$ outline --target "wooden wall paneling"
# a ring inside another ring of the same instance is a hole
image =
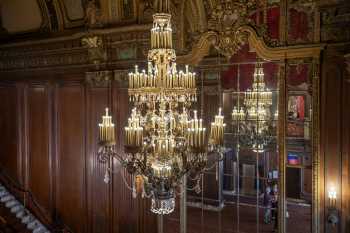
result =
[[[55,199],[57,220],[61,221],[71,229],[74,233],[86,232],[87,226],[87,218],[86,195],[87,192],[86,183],[85,132],[85,128],[86,124],[85,119],[86,114],[85,109],[85,90],[84,86],[78,83],[63,83],[56,86],[55,91],[56,110],[57,116],[55,128],[57,133],[56,146],[56,158],[55,162],[56,184],[56,195]]]
[[[326,98],[326,88],[325,84],[326,74],[324,67],[324,61],[322,61],[322,63],[321,67],[322,67],[320,75],[320,108],[319,107],[320,115],[320,149],[320,157],[319,155],[320,163],[319,167],[320,171],[319,184],[320,190],[319,188],[320,194],[319,199],[320,207],[319,205],[320,213],[319,212],[320,220],[320,224],[319,228],[321,233],[325,232],[324,231],[326,222],[324,221],[325,211],[325,195],[324,191],[325,183],[325,147],[324,147],[326,139],[325,139],[324,135],[325,129],[324,131],[325,123],[324,125],[325,115],[325,109],[323,105],[324,105]]]
[[[110,216],[110,197],[109,184],[104,183],[104,177],[108,164],[100,163],[97,156],[98,146],[98,136],[99,132],[98,123],[100,123],[102,117],[105,113],[105,108],[109,107],[107,103],[107,88],[97,87],[87,87],[87,154],[87,168],[88,196],[89,222],[89,232],[100,233],[105,233],[110,232],[112,218]]]
[[[17,89],[15,85],[1,84],[0,89],[0,113],[1,111],[0,120],[0,129],[1,133],[0,144],[0,158],[1,170],[15,182],[19,182],[21,179],[20,175],[21,175],[19,163],[18,142],[18,129],[17,125],[18,121],[18,102]]]
[[[342,198],[342,216],[341,223],[342,221],[341,230],[342,233],[346,233],[349,228],[350,230],[350,169],[350,135],[350,107],[349,109],[350,103],[350,69],[348,70],[344,69],[343,76],[342,101],[342,160],[342,190],[341,194]],[[350,62],[349,60],[348,68],[350,68]]]
[[[117,233],[122,233],[126,232],[135,233],[137,232],[137,200],[132,197],[132,191],[128,189],[132,187],[132,181],[131,177],[125,169],[121,167],[120,163],[114,159],[113,164],[114,173],[112,181],[113,185],[113,232]],[[124,132],[123,130],[127,122],[128,117],[131,109],[131,104],[129,103],[129,99],[127,89],[118,84],[114,83],[113,86],[113,112],[116,125],[117,135],[117,150],[120,155],[123,155],[124,151]],[[122,177],[122,173],[128,183],[129,188],[125,184]]]
[[[52,123],[51,119],[52,115],[51,111],[52,107],[50,95],[51,91],[49,87],[45,84],[37,84],[26,86],[26,104],[24,105],[25,117],[28,131],[26,135],[27,153],[27,167],[26,178],[28,187],[27,188],[31,193],[41,212],[46,213],[46,216],[50,218],[52,216],[53,204],[53,192],[52,188],[53,180],[51,162],[52,161],[51,154],[51,123]]]
[[[150,207],[151,209],[151,200],[147,198],[142,198],[141,193],[138,193],[137,200],[136,198],[137,204],[137,233],[157,233],[158,230],[157,225],[157,215],[151,212]],[[180,199],[179,196],[176,196],[176,202],[179,202]]]
[[[114,160],[113,165],[114,172],[112,185],[113,187],[113,232],[124,233],[122,232],[152,233],[157,231],[156,216],[150,212],[150,200],[142,198],[140,192],[135,200],[132,196],[132,192],[125,184],[121,175],[124,174],[125,179],[130,187],[132,186],[131,177],[124,168],[123,169],[118,161]],[[112,96],[113,110],[117,133],[117,147],[119,154],[124,154],[124,127],[126,126],[128,117],[131,111],[132,105],[129,101],[128,93],[126,88],[124,88],[123,84],[115,82],[113,86]]]
[[[11,184],[26,189],[27,187],[27,176],[28,178],[27,170],[28,160],[27,139],[26,141],[28,131],[26,122],[27,104],[25,100],[27,96],[27,87],[26,83],[22,82],[16,82],[17,104],[16,106],[17,110],[17,115],[16,113],[17,123],[16,127],[17,129],[17,166],[18,182]],[[22,199],[23,195],[18,189],[13,191]]]
[[[323,174],[324,176],[323,196],[321,197],[323,201],[323,213],[324,225],[320,232],[339,232],[339,225],[334,228],[327,223],[328,211],[329,206],[328,193],[329,188],[333,186],[337,189],[337,193],[341,193],[341,164],[342,150],[341,146],[342,134],[341,136],[342,130],[341,114],[342,104],[341,102],[342,96],[341,92],[342,88],[342,75],[338,65],[336,56],[330,52],[325,56],[322,79],[322,98],[321,102],[322,110],[321,125],[322,145],[321,150],[323,154],[324,158]],[[337,208],[341,210],[341,198],[338,194]]]

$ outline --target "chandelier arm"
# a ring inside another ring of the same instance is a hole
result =
[[[204,171],[208,171],[212,169],[216,166],[216,161],[212,166],[207,168],[208,167],[204,168]]]
[[[98,152],[98,161],[104,164],[105,162],[106,164],[109,160],[109,156],[103,153]]]
[[[219,161],[216,161],[209,167],[204,168],[204,171],[209,171],[213,169],[215,167],[216,167]]]
[[[119,171],[121,175],[122,179],[124,183],[128,190],[129,188],[130,191],[134,191],[135,190],[131,187],[130,186],[125,178],[125,176],[122,171],[122,169],[119,170]]]
[[[198,174],[197,174],[195,178],[193,178],[189,175],[186,177],[192,181],[198,180],[200,178],[197,178],[201,176]]]
[[[146,170],[147,166],[147,165],[145,161],[141,161],[140,159],[135,158],[135,161],[138,163],[136,163],[140,169],[143,174],[145,173],[147,169]],[[145,155],[144,157],[146,157]]]
[[[195,181],[197,181],[197,183],[193,186],[188,188],[186,187],[187,190],[192,191],[196,189],[197,187],[198,189],[199,183],[199,182],[201,178],[199,176],[199,179]]]
[[[124,164],[122,163],[126,160],[124,160],[122,155],[115,152],[116,153],[114,153],[111,155],[113,159],[116,159],[119,163]]]
[[[175,191],[176,196],[181,196],[185,193],[186,189],[182,189],[184,190],[180,192],[177,192]]]
[[[143,196],[147,198],[149,198],[153,197],[153,194],[152,193],[148,195],[143,189]]]
[[[108,167],[107,170],[110,174],[119,174],[117,173],[121,171],[117,170],[119,171],[115,171],[110,167]]]

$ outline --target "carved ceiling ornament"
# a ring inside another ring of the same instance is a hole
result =
[[[87,36],[82,38],[81,41],[82,45],[88,49],[88,54],[89,60],[95,64],[98,64],[102,62],[107,60],[107,54],[106,49],[104,45],[103,40],[101,36],[93,35],[89,35]]]
[[[208,29],[217,33],[217,38],[214,47],[223,55],[228,58],[235,54],[247,41],[247,34],[242,32],[240,29],[243,26],[248,25],[252,25],[253,23],[249,16],[249,15],[253,10],[263,6],[265,4],[265,0],[222,0],[214,7],[208,22]]]

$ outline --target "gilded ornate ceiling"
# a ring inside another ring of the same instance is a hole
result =
[[[0,55],[7,57],[0,62],[0,68],[12,69],[16,68],[46,66],[61,64],[83,64],[98,57],[102,62],[106,60],[106,50],[110,50],[110,56],[117,60],[131,60],[145,57],[147,53],[147,43],[152,15],[160,7],[159,0],[28,0],[24,1],[16,0],[0,0],[1,12],[0,35]],[[175,43],[179,59],[188,63],[195,64],[208,54],[215,54],[213,48],[223,55],[229,58],[239,50],[242,45],[255,42],[261,45],[261,54],[267,48],[284,47],[291,45],[309,45],[331,41],[348,41],[349,29],[342,27],[340,31],[338,25],[346,25],[350,20],[350,12],[349,7],[321,6],[325,0],[170,0]],[[94,48],[92,52],[84,38],[88,38],[96,36],[102,40],[101,52]],[[24,59],[29,54],[38,60]],[[92,59],[88,59],[86,55],[88,49]],[[282,52],[279,56],[284,56]]]

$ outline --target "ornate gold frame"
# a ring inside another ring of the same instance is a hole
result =
[[[312,107],[313,111],[312,116],[312,150],[313,154],[312,169],[312,218],[312,233],[320,233],[320,134],[320,99],[319,95],[320,81],[320,70],[319,66],[321,53],[325,46],[324,44],[315,44],[295,46],[271,47],[267,45],[262,37],[259,37],[255,29],[247,25],[245,25],[239,28],[240,33],[243,33],[249,46],[262,58],[266,60],[278,62],[280,65],[279,90],[279,100],[278,104],[279,112],[279,118],[278,137],[280,138],[278,146],[279,148],[279,153],[284,155],[280,156],[279,167],[280,171],[279,182],[279,188],[280,192],[278,213],[279,219],[278,233],[286,233],[286,209],[285,192],[286,182],[285,178],[286,162],[286,127],[287,87],[286,83],[287,75],[286,69],[288,59],[312,59],[313,74],[312,85],[312,91],[313,97]],[[190,53],[184,56],[178,57],[178,62],[181,63],[191,64],[193,66],[197,65],[209,52],[210,47],[218,40],[219,34],[213,31],[208,31],[202,35],[198,42]]]

